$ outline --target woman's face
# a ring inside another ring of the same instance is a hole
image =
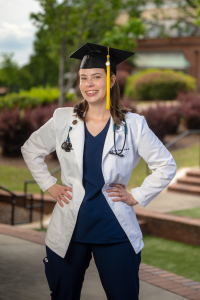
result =
[[[89,102],[87,103],[94,103],[104,101],[106,101],[107,85],[106,77],[106,73],[104,69],[98,68],[93,68],[91,69],[80,69],[79,71],[80,79],[80,83],[79,85],[83,98]]]

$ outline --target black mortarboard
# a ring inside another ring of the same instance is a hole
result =
[[[110,109],[110,71],[116,74],[116,65],[117,65],[134,54],[136,53],[128,51],[127,51],[100,45],[96,44],[88,43],[86,43],[72,54],[70,57],[71,58],[82,60],[80,67],[80,69],[102,68],[107,70],[107,92],[106,109]]]
[[[106,69],[107,56],[108,52],[108,47],[96,44],[90,43],[86,43],[73,53],[70,57],[71,58],[82,60],[80,67],[80,69],[101,68]],[[109,47],[109,51],[110,57],[110,69],[115,75],[116,73],[116,65],[117,65],[128,58],[134,54],[136,53],[128,51],[127,51]]]

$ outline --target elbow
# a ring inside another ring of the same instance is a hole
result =
[[[170,181],[175,177],[177,170],[177,166],[174,160],[172,165],[171,163],[171,167],[170,165],[171,169],[171,171],[169,175],[171,175],[169,177]]]

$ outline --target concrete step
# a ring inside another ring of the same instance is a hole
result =
[[[190,170],[192,171],[188,171],[186,174],[187,176],[192,177],[196,177],[200,178],[200,170]]]
[[[176,192],[181,193],[185,193],[193,195],[199,195],[200,197],[200,187],[198,186],[178,183],[174,184],[173,184],[169,186],[168,187],[168,191]]]
[[[199,186],[200,188],[200,176],[199,178],[197,177],[190,176],[186,176],[177,180],[177,183],[190,185]]]

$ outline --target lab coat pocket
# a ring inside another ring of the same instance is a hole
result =
[[[49,287],[49,288],[51,292],[55,292],[54,289],[54,285],[53,270],[53,264],[50,262],[49,261],[47,257],[46,256],[43,260],[43,262],[45,266],[45,273]]]
[[[64,224],[65,223],[68,212],[68,204],[62,202],[64,206],[65,207],[61,207],[58,202],[57,202],[54,208],[48,227],[46,238],[51,244],[57,244],[60,238]]]

